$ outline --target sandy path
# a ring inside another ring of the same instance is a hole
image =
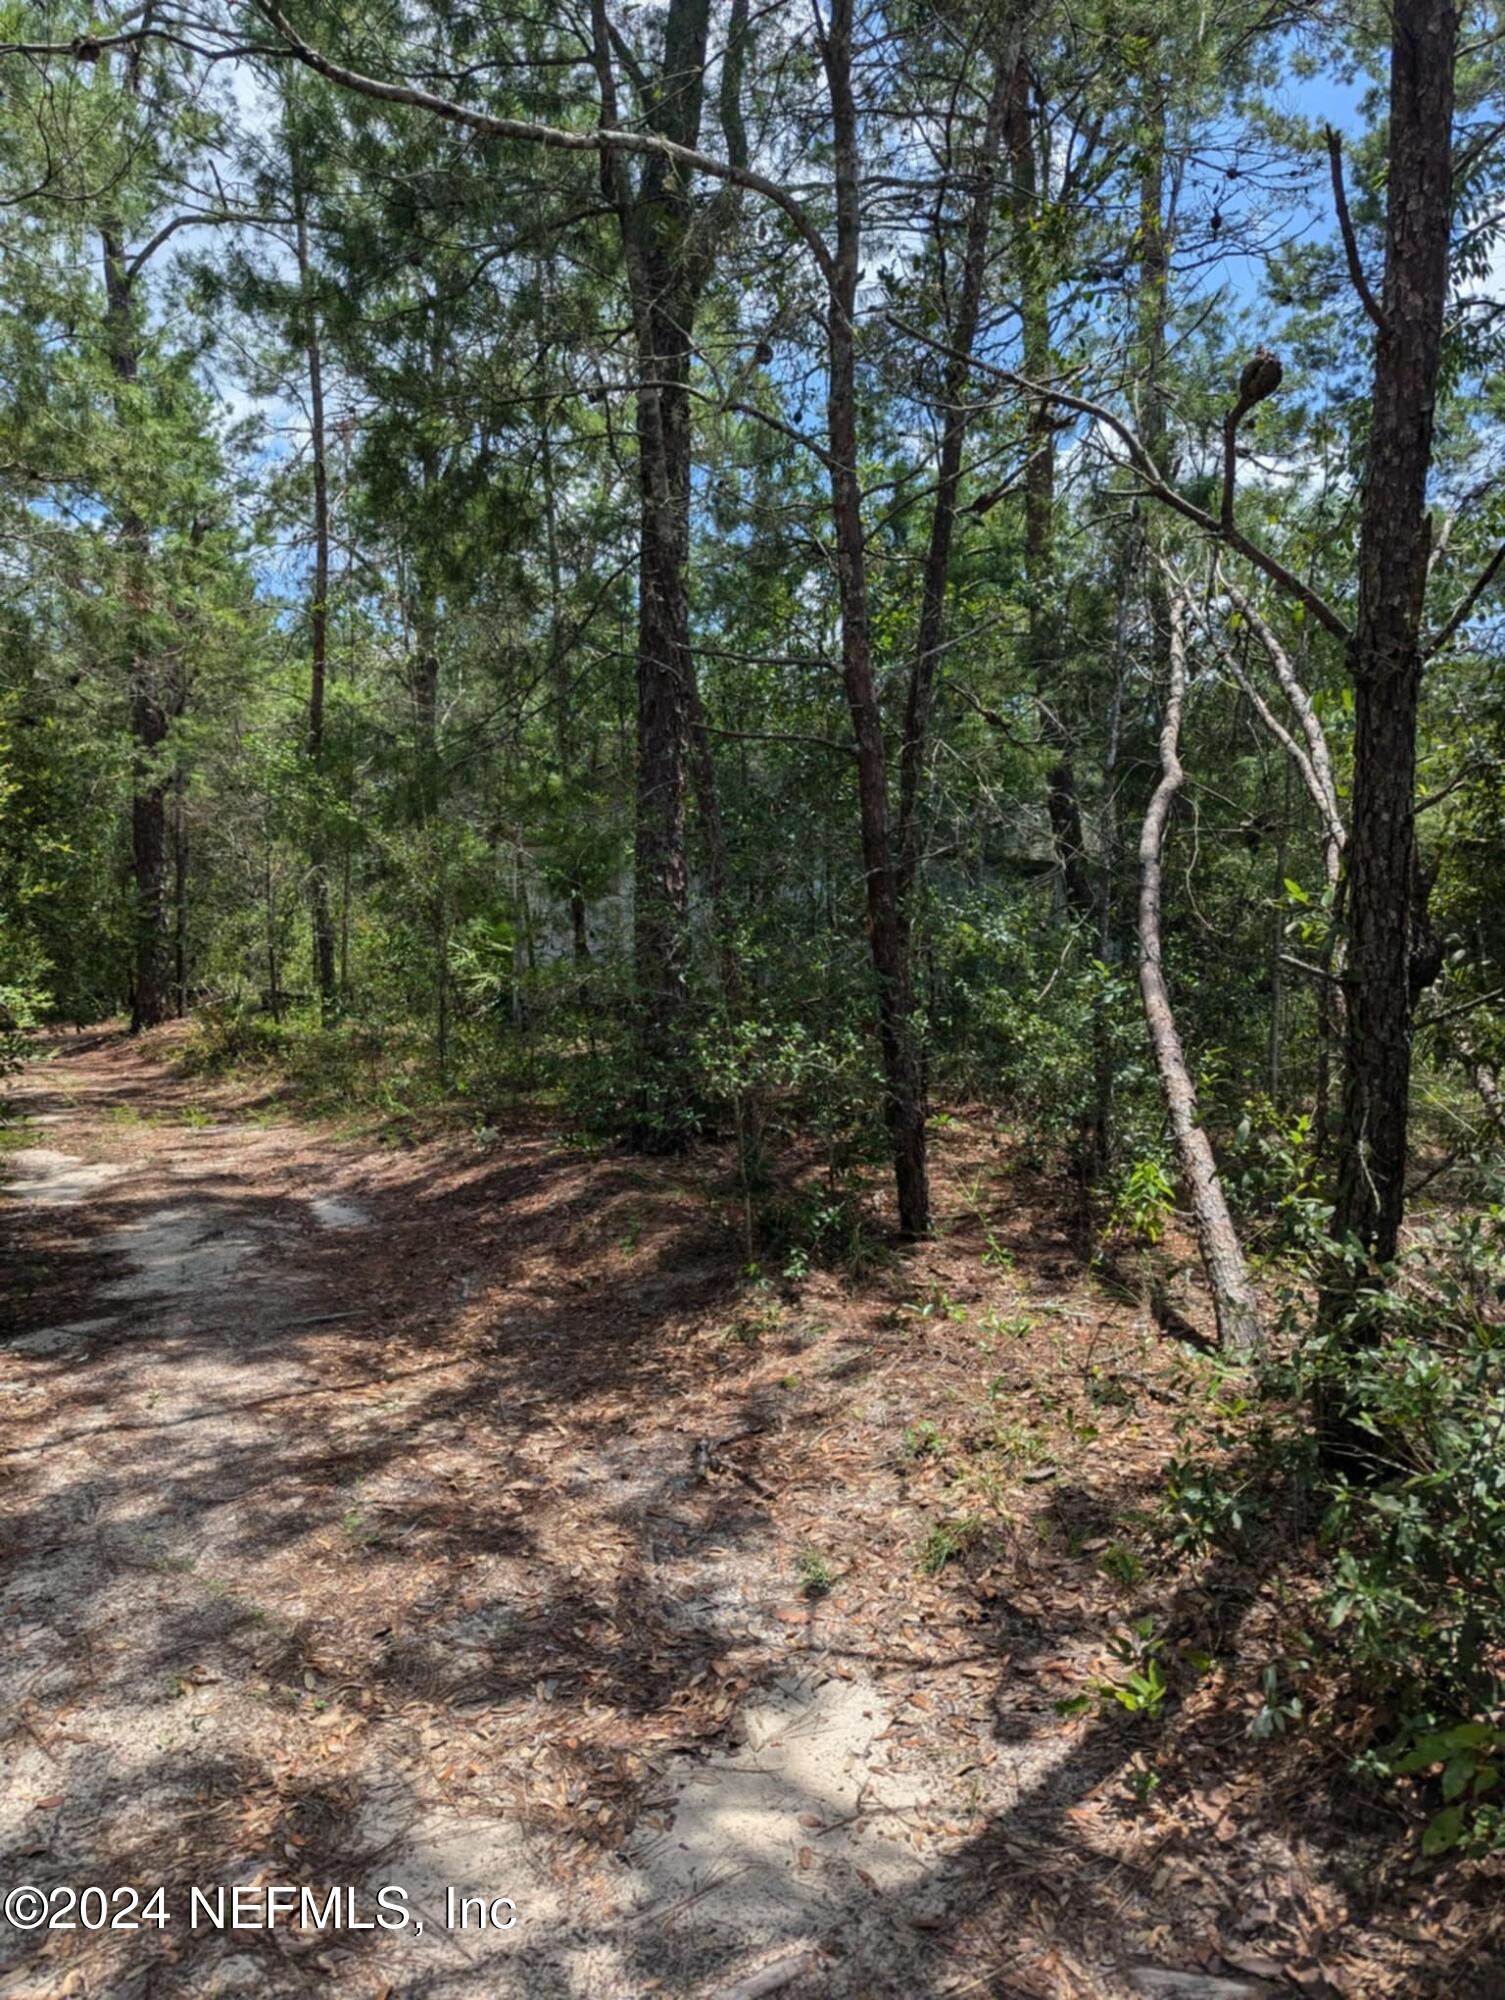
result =
[[[4,1668],[13,1721],[0,1817],[5,1882],[166,1885],[169,1923],[133,1933],[0,1934],[5,1994],[338,1992],[541,1996],[780,1991],[910,1995],[932,1989],[924,1954],[947,1898],[948,1865],[913,1828],[939,1783],[933,1763],[889,1750],[894,1700],[838,1647],[810,1646],[784,1543],[741,1484],[708,1499],[672,1394],[625,1424],[578,1399],[581,1340],[612,1337],[590,1307],[544,1295],[536,1257],[500,1293],[468,1267],[465,1238],[413,1219],[411,1168],[287,1125],[211,1110],[131,1047],[109,1039],[74,1046],[27,1083],[36,1141],[8,1158],[20,1284],[7,1291],[22,1328],[6,1344]],[[383,1884],[407,1891],[406,1931],[189,1928],[190,1885],[349,1885],[366,1920]],[[447,1890],[516,1902],[511,1930],[456,1934],[445,1925]],[[454,1324],[411,1309],[437,1294]]]
[[[1246,2000],[1280,1991],[1379,2000],[1496,1992],[1453,1976],[1432,1944],[1392,1829],[1355,1817],[1342,1763],[1314,1738],[1253,1742],[1256,1664],[1278,1645],[1281,1580],[1256,1563],[1168,1555],[1150,1522],[1206,1378],[1136,1305],[1093,1284],[1064,1229],[1059,1195],[1014,1167],[985,1123],[948,1134],[941,1236],[847,1285],[830,1273],[750,1284],[721,1164],[593,1157],[521,1114],[503,1136],[391,1148],[290,1120],[270,1090],[188,1081],[168,1033],[145,1045],[109,1034],[72,1038],[22,1081],[31,1124],[0,1166],[0,1685],[4,1691],[0,1887],[164,1886],[167,1922],[134,1931],[0,1931],[0,1996],[446,1996],[448,2000],[965,2000]],[[1118,1666],[1107,1641],[1148,1614],[1175,1693],[1150,1715],[1089,1697]],[[517,1916],[511,1928],[452,1927],[448,1890]],[[239,1887],[244,1928],[219,1928],[188,1893]],[[254,1891],[288,1888],[272,1928]]]

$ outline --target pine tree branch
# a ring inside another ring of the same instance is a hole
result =
[[[779,183],[750,168],[736,166],[657,134],[613,128],[573,131],[536,122],[493,116],[416,86],[375,78],[333,60],[304,40],[292,27],[278,0],[251,0],[254,7],[274,31],[289,55],[328,81],[375,100],[414,108],[489,137],[535,144],[558,150],[595,154],[635,153],[661,156],[684,168],[756,192],[785,215],[809,250],[827,284],[834,283],[835,264],[827,244],[802,203]]]
[[[1496,549],[1487,565],[1453,610],[1435,636],[1425,647],[1425,657],[1429,659],[1444,648],[1465,622],[1480,598],[1496,578],[1505,562],[1505,542]]]
[[[1331,605],[1276,557],[1172,488],[1135,432],[1118,415],[1104,405],[1047,384],[1038,383],[1010,369],[973,357],[970,365],[985,376],[1102,423],[1119,438],[1149,494],[1252,563],[1289,595],[1302,604],[1325,630],[1346,643],[1351,636],[1349,625]],[[888,320],[899,331],[944,355],[953,355],[950,347],[891,313]]]
[[[1336,212],[1351,281],[1365,311],[1382,336],[1389,336],[1389,322],[1375,298],[1364,273],[1345,192],[1342,164],[1342,138],[1333,127],[1328,126],[1325,133]]]

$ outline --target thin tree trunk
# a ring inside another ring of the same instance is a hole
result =
[[[1343,899],[1342,856],[1348,840],[1333,776],[1329,746],[1316,708],[1275,634],[1247,597],[1231,584],[1224,583],[1227,594],[1261,642],[1295,714],[1305,740],[1305,749],[1279,720],[1232,654],[1226,655],[1231,670],[1265,726],[1287,752],[1286,776],[1294,765],[1317,811],[1321,827],[1324,874],[1329,894],[1328,927],[1317,962],[1316,1017],[1317,1054],[1313,1096],[1313,1157],[1324,1159],[1329,1141],[1332,1051],[1344,1021],[1341,933]],[[1281,973],[1279,956],[1272,956],[1272,993],[1278,993]],[[1277,892],[1284,877],[1283,864],[1277,868]]]
[[[899,903],[897,872],[890,839],[885,746],[873,672],[857,431],[855,317],[861,234],[858,122],[850,75],[854,0],[833,0],[828,29],[820,40],[833,117],[837,241],[827,320],[829,352],[828,413],[829,469],[841,617],[843,678],[855,741],[870,946],[878,990],[879,1035],[885,1082],[885,1111],[897,1189],[901,1232],[911,1238],[930,1233],[926,1119],[923,1078],[914,1029],[911,976]]]
[[[342,1005],[348,1009],[351,999],[349,948],[352,887],[352,844],[348,831],[343,843],[340,910],[339,959],[339,990]]]
[[[710,263],[690,235],[695,221],[687,177],[656,154],[645,160],[635,187],[620,156],[602,155],[602,184],[618,215],[636,334],[636,422],[640,491],[634,924],[638,1080],[630,1135],[640,1150],[672,1150],[686,1142],[693,1123],[689,1091],[687,790],[694,777],[697,706],[690,638],[688,581],[691,457],[689,377],[695,315]],[[665,19],[661,72],[647,108],[655,131],[684,147],[697,145],[703,108],[710,0],[671,0]],[[603,123],[619,123],[606,0],[593,0],[592,23]],[[724,61],[723,123],[736,92],[747,15],[739,0]],[[702,822],[711,841],[720,839],[708,745],[698,771]],[[734,109],[726,136],[735,151],[740,114]],[[723,916],[717,915],[724,946],[728,934]]]
[[[995,184],[1013,81],[1013,49],[1006,49],[997,60],[984,129],[972,169],[973,195],[969,213],[960,292],[943,380],[942,403],[944,415],[935,494],[921,589],[921,603],[914,659],[909,680],[900,764],[897,883],[906,938],[913,919],[912,897],[920,859],[920,802],[937,665],[940,657],[966,435],[971,415],[964,401],[984,289]]]
[[[1306,745],[1305,758],[1288,733],[1277,723],[1252,686],[1245,685],[1262,719],[1288,752],[1316,806],[1323,829],[1324,873],[1330,887],[1336,889],[1340,872],[1340,858],[1346,840],[1326,736],[1315,705],[1301,681],[1287,652],[1251,600],[1234,585],[1223,581],[1224,590],[1258,638],[1270,660],[1277,679],[1297,717]]]
[[[1282,796],[1272,884],[1268,958],[1268,977],[1270,993],[1270,1011],[1267,1050],[1267,1088],[1271,1103],[1278,1108],[1281,1100],[1283,1077],[1284,1001],[1284,971],[1283,952],[1285,929],[1283,897],[1287,866],[1287,845],[1291,804],[1291,763],[1282,764]]]
[[[1064,715],[1059,683],[1061,626],[1057,592],[1055,529],[1055,418],[1048,400],[1034,397],[1027,406],[1024,495],[1028,633],[1026,652],[1027,675],[1036,699],[1043,739],[1052,754],[1045,782],[1047,813],[1069,914],[1088,923],[1094,916],[1093,884],[1086,854],[1075,767],[1075,745]],[[1051,376],[1051,277],[1037,211],[1039,168],[1036,156],[1036,128],[1030,112],[1031,72],[1027,56],[1021,52],[1012,77],[1008,109],[1015,256],[1020,289],[1023,370],[1028,379],[1044,382]]]
[[[132,1031],[164,1023],[173,1011],[173,954],[169,914],[166,796],[169,782],[158,755],[169,731],[168,717],[160,681],[160,664],[143,629],[133,629],[128,674],[130,720],[134,744],[131,811],[134,924]],[[133,283],[120,229],[111,222],[101,230],[105,295],[106,348],[112,373],[122,393],[137,381],[139,368]],[[144,627],[148,608],[149,531],[145,519],[131,507],[122,516],[121,533],[127,566],[126,593],[133,627]]]
[[[310,845],[309,896],[312,947],[322,1020],[327,1024],[337,1001],[334,939],[330,908],[326,846],[321,824],[323,802],[321,786],[324,746],[330,576],[330,520],[321,339],[312,289],[305,200],[296,147],[288,133],[295,227],[295,246],[304,329],[308,382],[313,494],[314,572],[310,620],[311,677],[307,716],[306,753],[313,782],[314,833]]]
[[[269,843],[266,851],[264,871],[264,897],[266,950],[269,986],[268,1001],[274,1022],[280,1024],[282,1007],[280,975],[280,958],[277,941],[277,919],[275,886],[271,848]]]
[[[186,774],[180,764],[174,773],[174,972],[175,1010],[178,1018],[185,1018],[188,1009],[189,843],[186,795]]]
[[[540,413],[540,472],[550,604],[548,671],[554,711],[555,743],[564,795],[572,797],[575,783],[575,748],[572,728],[568,665],[570,642],[564,617],[562,568],[558,539],[550,405],[546,398]],[[590,956],[587,928],[587,901],[578,868],[572,869],[566,892],[571,929],[573,961],[577,971],[576,1002],[584,1010],[590,998],[586,971]],[[548,351],[540,336],[538,363],[542,374]],[[541,295],[543,270],[537,274]]]
[[[1140,982],[1153,1051],[1165,1095],[1178,1159],[1193,1207],[1202,1259],[1213,1297],[1220,1347],[1231,1354],[1245,1354],[1258,1347],[1261,1338],[1256,1301],[1220,1184],[1210,1142],[1198,1121],[1194,1089],[1174,1018],[1162,961],[1162,854],[1171,807],[1185,777],[1179,756],[1179,735],[1185,688],[1185,602],[1177,595],[1168,598],[1169,679],[1160,740],[1161,774],[1144,819],[1140,841]]]
[[[1127,655],[1127,575],[1120,578],[1115,629],[1112,688],[1109,702],[1099,837],[1101,848],[1097,894],[1097,959],[1105,970],[1116,963],[1119,947],[1114,931],[1116,861],[1118,857],[1117,769],[1122,735],[1122,713]],[[1093,1113],[1088,1155],[1092,1180],[1102,1182],[1111,1167],[1114,1149],[1113,1128],[1115,1070],[1113,1056],[1112,1014],[1107,989],[1100,983],[1093,1002]]]
[[[1469,1034],[1464,1028],[1454,1032],[1454,1043],[1465,1064],[1471,1082],[1498,1137],[1505,1136],[1505,1099],[1495,1069],[1477,1053]]]

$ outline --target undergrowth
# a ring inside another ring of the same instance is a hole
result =
[[[1505,1849],[1505,1814],[1497,1795],[1505,1752],[1505,1324],[1505,1210],[1494,1206],[1416,1233],[1388,1279],[1361,1289],[1351,1310],[1329,1327],[1317,1324],[1315,1252],[1287,1299],[1284,1351],[1254,1399],[1216,1392],[1210,1421],[1167,1473],[1161,1529],[1167,1548],[1184,1557],[1220,1551],[1312,1580],[1279,1659],[1263,1662],[1251,1735],[1259,1739],[1318,1724],[1334,1710],[1310,1691],[1340,1685],[1343,1711],[1364,1720],[1347,1742],[1354,1776],[1394,1788],[1419,1816],[1424,1854]],[[1368,1447],[1361,1459],[1326,1463],[1315,1441],[1314,1411],[1328,1407],[1339,1384],[1345,1413]]]

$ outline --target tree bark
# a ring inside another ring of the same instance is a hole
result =
[[[183,1019],[188,1011],[189,882],[190,846],[187,807],[186,775],[180,763],[174,773],[173,848],[173,912],[174,988],[175,1014]]]
[[[898,875],[890,836],[885,742],[874,680],[857,433],[855,317],[861,231],[858,119],[850,72],[854,0],[833,0],[828,28],[820,40],[834,130],[836,246],[827,317],[829,364],[827,412],[830,485],[842,634],[842,670],[855,741],[869,938],[878,992],[879,1035],[885,1082],[885,1114],[896,1181],[901,1234],[914,1239],[930,1233],[925,1086],[914,1030],[911,974],[898,893]]]
[[[135,904],[132,998],[132,1032],[165,1022],[172,1015],[174,957],[170,923],[166,797],[169,781],[159,754],[170,727],[158,660],[143,629],[132,632],[128,676],[130,720],[134,745],[131,810],[133,891]],[[101,231],[105,300],[106,347],[112,374],[122,392],[137,382],[139,368],[133,282],[120,229],[108,222]],[[146,623],[150,542],[147,520],[129,503],[122,513],[121,534],[127,566],[126,595],[133,625]]]
[[[1404,1212],[1413,1008],[1425,959],[1425,899],[1416,862],[1414,804],[1417,715],[1422,663],[1420,634],[1429,552],[1426,499],[1449,264],[1452,123],[1458,19],[1453,0],[1396,0],[1391,57],[1388,201],[1382,329],[1376,343],[1370,440],[1361,511],[1358,608],[1348,659],[1356,693],[1353,801],[1345,859],[1347,916],[1345,1073],[1333,1232],[1340,1247],[1352,1240],[1375,1265],[1394,1259]]]
[[[971,414],[963,402],[982,303],[997,170],[1013,83],[1014,50],[1007,47],[997,58],[983,133],[972,168],[973,194],[969,211],[960,294],[949,342],[942,390],[943,426],[932,515],[921,588],[921,602],[914,659],[909,679],[900,763],[900,799],[897,844],[898,890],[906,939],[912,922],[912,896],[920,859],[920,803],[937,666],[940,658],[965,441]]]
[[[647,156],[635,187],[620,155],[602,154],[602,184],[618,215],[636,334],[636,427],[640,492],[634,913],[637,1073],[630,1137],[641,1151],[675,1150],[692,1130],[686,1014],[689,969],[687,791],[694,777],[711,859],[713,898],[724,885],[721,830],[708,742],[698,728],[698,697],[691,649],[688,576],[692,449],[689,383],[695,317],[710,261],[693,241],[689,173],[660,153]],[[644,106],[654,132],[682,148],[697,146],[704,103],[710,0],[669,0],[659,77]],[[604,123],[618,124],[611,32],[603,0],[594,0],[591,16]],[[748,12],[741,3],[734,11],[723,77],[723,116],[734,151],[741,131],[736,88]],[[715,912],[724,968],[730,939],[724,907]]]
[[[1096,941],[1098,963],[1104,974],[1119,961],[1120,947],[1115,931],[1115,880],[1119,841],[1117,789],[1124,691],[1127,669],[1128,561],[1120,565],[1113,653],[1113,676],[1108,708],[1099,837],[1101,850],[1098,869]],[[1112,1014],[1102,974],[1093,1001],[1093,1105],[1086,1160],[1093,1182],[1102,1182],[1114,1159],[1113,1121],[1115,1076]]]
[[[327,1025],[337,1003],[334,929],[331,916],[326,844],[321,826],[330,577],[330,519],[321,339],[312,290],[305,199],[296,148],[290,134],[289,146],[295,226],[295,243],[309,391],[310,448],[312,461],[314,550],[313,594],[310,609],[310,686],[305,749],[313,782],[314,833],[310,843],[309,898],[312,948],[322,1018]]]
[[[1075,769],[1075,745],[1064,715],[1059,685],[1061,624],[1056,591],[1055,503],[1055,417],[1049,402],[1035,397],[1027,405],[1024,495],[1028,633],[1025,663],[1038,708],[1042,737],[1052,756],[1045,780],[1047,814],[1068,912],[1079,921],[1090,922],[1096,909],[1086,850]],[[1028,379],[1045,382],[1051,375],[1051,281],[1036,210],[1040,176],[1036,153],[1036,127],[1030,111],[1031,67],[1023,51],[1016,61],[1008,103],[1008,143],[1012,169],[1012,208],[1020,300],[1023,367]]]
[[[1179,1163],[1191,1200],[1203,1263],[1212,1293],[1220,1346],[1232,1355],[1246,1354],[1260,1346],[1261,1336],[1256,1301],[1220,1184],[1210,1143],[1197,1118],[1195,1094],[1175,1021],[1162,965],[1162,853],[1171,808],[1185,776],[1179,757],[1179,735],[1185,688],[1185,602],[1178,595],[1167,598],[1169,679],[1160,740],[1161,775],[1146,813],[1140,837],[1140,983],[1155,1061],[1165,1095]]]

